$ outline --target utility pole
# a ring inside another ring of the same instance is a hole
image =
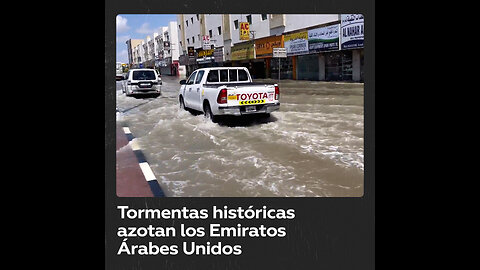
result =
[[[253,55],[254,53],[254,59],[256,59],[256,51],[255,40],[254,42],[255,38],[255,32],[257,31],[250,31],[250,34],[252,34],[253,46],[254,50]]]

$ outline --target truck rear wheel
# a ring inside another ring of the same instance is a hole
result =
[[[204,114],[205,118],[209,119],[213,122],[216,123],[217,121],[217,116],[213,115],[213,114],[210,107],[208,103],[205,103],[204,106]]]

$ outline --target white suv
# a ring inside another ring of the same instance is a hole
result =
[[[123,87],[123,92],[128,96],[145,96],[145,95],[157,97],[161,94],[161,88],[162,82],[160,77],[155,69],[145,69],[131,69],[126,76],[125,80],[122,81]]]

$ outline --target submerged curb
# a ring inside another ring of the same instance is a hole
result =
[[[136,157],[139,164],[141,170],[146,180],[149,185],[154,197],[166,197],[158,182],[156,178],[141,149],[138,145],[136,141],[133,141],[135,138],[128,127],[122,127],[123,131],[125,134],[129,142],[131,142],[131,147]]]

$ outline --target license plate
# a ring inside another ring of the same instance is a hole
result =
[[[150,87],[150,84],[140,84],[141,87]]]
[[[256,106],[246,106],[245,111],[248,112],[255,112],[256,110]]]

